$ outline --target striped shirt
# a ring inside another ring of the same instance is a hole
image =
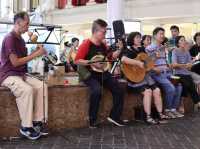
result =
[[[183,51],[179,49],[175,49],[174,51],[173,49],[172,56],[172,63],[182,64],[186,64],[191,62],[191,56],[189,52],[190,51]],[[190,71],[188,69],[184,68],[176,68],[175,70],[175,74],[180,74],[189,75],[190,73]]]
[[[163,46],[155,45],[157,44],[153,43],[150,45],[145,49],[148,54],[148,55],[152,56],[156,54],[157,53],[159,53],[160,57],[155,60],[155,66],[161,69],[161,70],[165,70],[168,69],[167,64],[167,59],[165,49],[165,47]]]

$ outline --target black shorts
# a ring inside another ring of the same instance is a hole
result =
[[[158,88],[157,84],[152,84],[154,85],[144,85],[137,87],[135,87],[127,86],[127,91],[132,93],[136,93],[139,94],[143,92],[147,89],[156,90],[154,89]]]

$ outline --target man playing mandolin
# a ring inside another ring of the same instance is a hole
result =
[[[120,55],[120,50],[113,52],[111,52],[104,42],[105,40],[106,30],[107,24],[104,20],[98,19],[93,22],[92,27],[92,36],[91,38],[86,40],[81,44],[79,48],[75,59],[75,63],[79,65],[78,67],[79,74],[82,74],[81,77],[84,82],[90,89],[90,95],[89,116],[89,120],[90,128],[95,128],[98,126],[97,123],[97,116],[100,102],[102,94],[102,85],[106,87],[111,91],[113,98],[113,107],[111,111],[110,116],[106,119],[110,122],[118,126],[122,126],[124,125],[120,118],[122,112],[123,106],[123,94],[124,94],[118,83],[115,79],[112,78],[112,76],[103,62],[93,62],[95,61],[95,57],[97,57],[97,59],[103,57],[101,61],[105,61],[108,59],[112,58],[116,58]],[[124,48],[122,47],[124,46],[120,45],[120,49]]]

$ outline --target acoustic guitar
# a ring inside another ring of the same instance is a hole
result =
[[[144,62],[144,68],[142,68],[136,65],[131,65],[123,63],[121,66],[122,67],[122,71],[127,79],[133,82],[138,83],[144,80],[145,76],[147,72],[154,68],[154,63],[155,59],[156,59],[154,55],[150,56],[147,54],[143,52],[141,53],[139,53],[135,59],[136,60],[138,60]]]

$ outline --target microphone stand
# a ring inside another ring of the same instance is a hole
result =
[[[46,110],[45,101],[46,103],[45,98],[45,92],[44,94],[45,90],[45,71],[46,61],[43,59],[45,58],[42,59],[43,63],[43,78],[42,79],[43,83],[42,81],[43,85],[43,112],[44,120],[44,124],[48,123],[47,122],[46,117]]]
[[[121,63],[120,59],[116,59],[118,60],[114,62],[114,64],[111,69],[110,73],[113,74],[117,66]]]
[[[116,68],[120,63],[121,65],[121,60],[123,52],[127,47],[126,42],[124,37],[120,38],[117,40],[121,40],[123,45],[123,49],[121,49],[120,53],[116,62],[114,62],[114,64],[111,70],[111,74],[113,74]],[[120,66],[120,68],[121,68],[121,67]],[[121,69],[120,70],[121,72]]]

